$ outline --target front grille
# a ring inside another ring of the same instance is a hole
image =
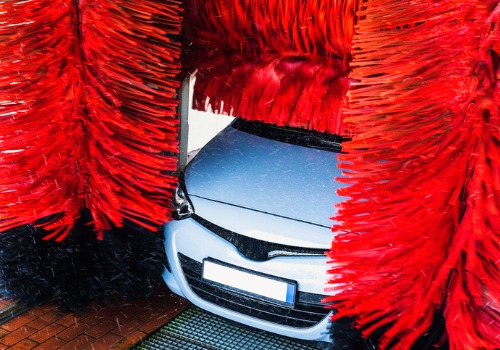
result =
[[[298,291],[295,306],[292,308],[275,304],[214,285],[208,282],[202,278],[202,264],[178,252],[178,256],[185,276],[191,289],[201,298],[209,302],[239,313],[282,325],[299,328],[306,328],[314,326],[324,319],[330,312],[321,301],[326,296],[315,294],[302,292]]]

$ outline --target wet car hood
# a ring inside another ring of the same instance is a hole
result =
[[[344,198],[336,195],[336,190],[342,185],[334,179],[341,175],[337,165],[337,153],[287,143],[266,138],[238,130],[230,126],[221,132],[204,147],[189,164],[185,171],[185,181],[188,194],[216,201],[327,227],[331,227],[333,223],[330,219],[335,213],[334,204],[341,202]]]

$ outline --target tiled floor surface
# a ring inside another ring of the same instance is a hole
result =
[[[65,313],[59,311],[55,305],[48,304],[33,308],[0,325],[0,349],[19,350],[31,349],[44,350],[79,350],[128,349],[146,337],[189,306],[188,302],[172,294],[167,290],[163,288],[152,297],[140,300],[127,300],[119,305],[106,307],[95,305],[91,305],[84,311]],[[0,308],[8,308],[11,304],[5,300],[0,300]]]
[[[8,300],[2,299],[0,297],[0,310],[1,310],[10,306],[11,304],[12,306],[12,302]]]

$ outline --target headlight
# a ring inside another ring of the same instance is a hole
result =
[[[174,212],[174,219],[179,220],[187,218],[194,214],[194,209],[183,187],[182,180],[175,190],[173,198]]]

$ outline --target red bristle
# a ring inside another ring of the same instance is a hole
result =
[[[176,89],[179,85],[175,78],[180,68],[180,44],[169,39],[170,34],[179,35],[181,26],[180,3],[174,0],[133,2],[122,0],[69,0],[29,1],[0,1],[0,129],[0,231],[6,231],[17,226],[36,223],[51,232],[47,238],[64,239],[84,209],[90,210],[93,225],[99,236],[112,227],[121,227],[123,220],[130,220],[149,229],[161,224],[169,217],[167,204],[176,179],[166,173],[176,169],[176,156],[163,156],[162,151],[177,152]]]
[[[337,1],[297,0],[289,1],[271,0],[236,1],[229,0],[186,0],[185,32],[192,45],[187,67],[197,71],[194,99],[195,108],[205,109],[207,97],[213,109],[252,120],[258,120],[281,125],[288,125],[335,133],[343,133],[341,110],[349,84],[350,43],[354,32],[355,12],[360,0]]]
[[[334,317],[352,316],[365,335],[384,329],[380,342],[381,348],[407,349],[430,328],[436,310],[443,310],[450,349],[500,349],[500,258],[500,206],[499,27],[499,1],[415,1],[377,0],[364,3],[353,41],[352,77],[355,81],[348,94],[349,103],[344,111],[346,127],[354,133],[353,141],[345,143],[342,164],[345,177],[342,181],[350,185],[340,192],[347,197],[336,218],[340,223],[333,230],[341,232],[332,243],[329,291],[342,291],[331,298],[340,312]]]

